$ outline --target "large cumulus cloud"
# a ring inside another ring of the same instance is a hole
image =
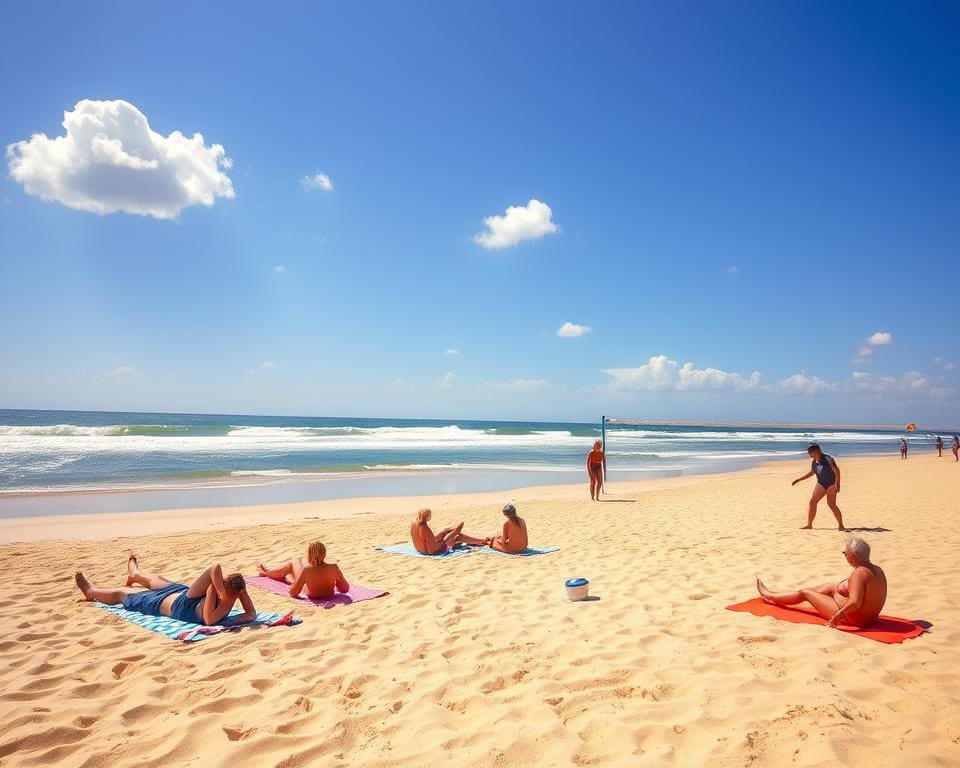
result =
[[[196,132],[191,138],[175,130],[166,137],[152,130],[145,115],[133,105],[123,100],[106,101],[82,100],[70,111],[64,113],[64,135],[51,138],[39,133],[26,140],[10,144],[6,150],[11,177],[23,186],[25,191],[46,201],[57,201],[71,208],[102,214],[120,211],[163,219],[175,218],[182,209],[195,205],[212,206],[218,197],[233,198],[234,192],[227,172],[232,164],[221,144],[206,145],[203,135]]]

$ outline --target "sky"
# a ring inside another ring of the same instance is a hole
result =
[[[958,425],[960,414],[960,9],[956,3],[875,3],[410,2],[167,3],[163,8],[118,2],[17,4],[4,12],[8,34],[0,51],[0,143],[5,149],[0,201],[0,407],[374,417],[597,421],[600,415],[634,418]]]

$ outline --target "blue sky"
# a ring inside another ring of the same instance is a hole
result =
[[[802,3],[390,3],[170,4],[161,10],[118,3],[7,8],[8,37],[0,51],[0,142],[8,149],[0,192],[0,407],[595,421],[601,413],[630,417],[956,424],[960,421],[960,188],[960,9],[954,4]]]

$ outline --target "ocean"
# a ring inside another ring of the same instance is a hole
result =
[[[131,503],[104,495],[118,491],[138,491],[137,508],[226,505],[376,495],[412,495],[506,489],[531,485],[585,482],[585,456],[600,433],[600,424],[570,423],[254,416],[199,414],[0,410],[0,516],[103,510]],[[805,458],[805,447],[812,441],[837,458],[858,454],[895,454],[902,430],[766,427],[674,426],[654,424],[607,425],[606,438],[609,480],[675,476],[733,470],[780,458]],[[932,447],[934,434],[914,433],[908,437],[915,449]],[[96,494],[86,501],[57,499],[64,493]]]

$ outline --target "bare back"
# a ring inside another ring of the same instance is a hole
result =
[[[428,524],[424,523],[415,522],[411,524],[410,531],[412,542],[416,550],[422,554],[430,555],[434,554],[440,549],[440,545]]]
[[[495,538],[491,545],[495,549],[510,553],[517,553],[525,551],[528,546],[528,536],[525,521],[521,518],[517,516],[516,521],[508,518],[505,522],[503,528],[502,535]]]
[[[338,565],[324,563],[318,566],[308,566],[303,569],[298,579],[291,588],[291,594],[296,588],[296,594],[306,593],[308,597],[316,599],[332,598],[337,590],[343,593],[349,591],[349,585],[346,581]]]
[[[875,621],[882,611],[887,595],[887,581],[884,571],[878,566],[873,563],[868,566],[857,566],[848,578],[851,601],[855,596],[857,591],[862,589],[862,599],[860,607],[845,613],[843,621],[855,626],[865,627]]]

